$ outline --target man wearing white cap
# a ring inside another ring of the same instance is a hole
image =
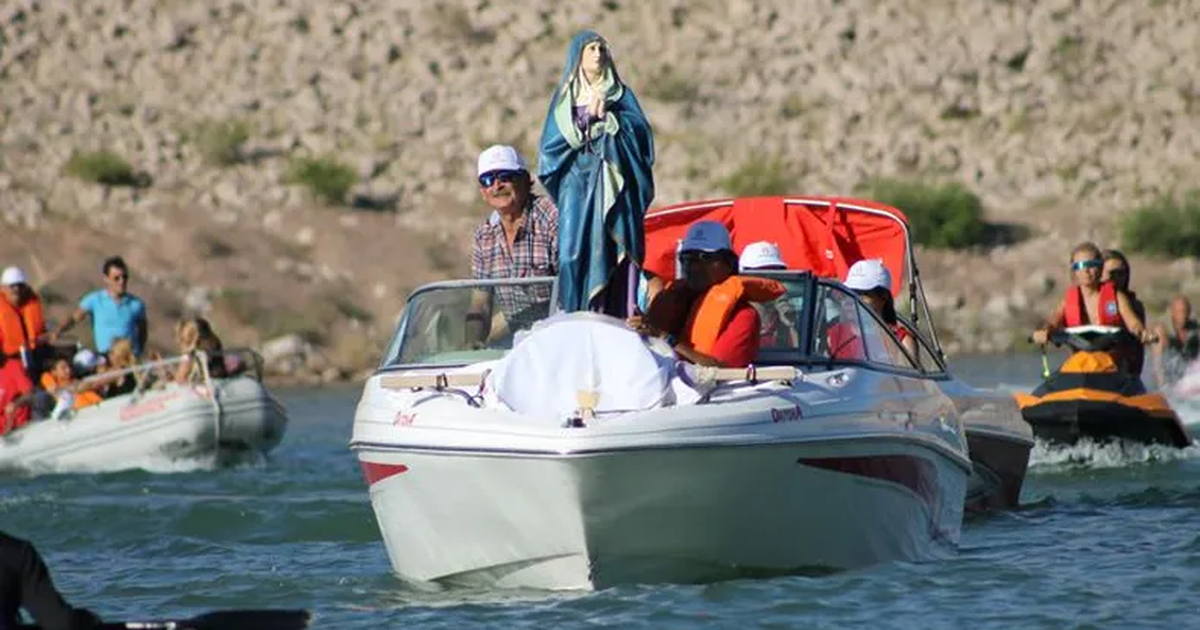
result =
[[[778,247],[775,243],[764,241],[759,241],[747,245],[739,258],[739,266],[741,271],[758,270],[786,270],[787,266],[784,262]]]
[[[478,156],[477,175],[481,197],[492,211],[488,217],[474,232],[471,260],[472,277],[476,279],[497,279],[556,275],[558,260],[558,211],[549,197],[533,194],[531,177],[525,162],[514,147],[494,144]],[[500,287],[494,295],[507,322],[510,333],[526,327],[549,314],[550,286]],[[473,341],[484,342],[489,338],[492,306],[490,293],[479,291],[468,314],[468,330]]]
[[[794,309],[788,300],[781,299],[772,304],[754,305],[761,318],[760,344],[765,347],[796,347],[799,342],[799,334],[796,328],[797,324]],[[778,246],[774,243],[765,240],[747,244],[739,258],[740,271],[745,272],[755,271],[786,270],[787,266],[783,260]]]
[[[849,268],[845,282],[846,287],[858,294],[866,305],[876,312],[912,357],[917,357],[917,349],[916,340],[910,334],[908,330],[897,318],[892,291],[892,275],[881,259],[864,259],[856,262]]]
[[[11,266],[4,269],[0,276],[0,350],[6,358],[20,362],[25,368],[31,377],[36,379],[38,362],[35,356],[40,340],[46,333],[42,300],[28,284],[26,275],[20,267]]]
[[[34,389],[33,382],[27,369],[32,363],[32,345],[44,327],[33,333],[26,324],[25,312],[34,313],[30,302],[20,301],[24,294],[32,294],[26,283],[25,274],[18,267],[8,267],[0,275],[0,284],[4,290],[0,294],[0,373],[0,435],[21,427],[31,419],[30,406]],[[41,312],[40,299],[36,303],[39,316]]]

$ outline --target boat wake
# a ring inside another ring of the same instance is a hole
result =
[[[1125,441],[1109,441],[1098,443],[1085,439],[1073,445],[1054,444],[1038,439],[1030,455],[1030,472],[1051,472],[1077,468],[1099,469],[1118,468],[1132,465],[1181,460],[1200,459],[1200,446],[1195,442],[1189,447],[1181,449],[1165,445],[1147,444]]]
[[[223,453],[219,455],[211,454],[187,458],[180,458],[165,456],[150,456],[134,461],[113,461],[103,465],[41,465],[3,470],[0,474],[19,476],[32,476],[48,474],[95,474],[121,472],[136,470],[157,474],[207,472],[222,468],[247,466],[255,467],[264,465],[267,460],[265,455],[255,452],[238,452],[230,454]]]

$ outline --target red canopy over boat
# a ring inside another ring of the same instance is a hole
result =
[[[767,241],[777,244],[788,268],[794,270],[811,270],[819,276],[844,279],[850,265],[861,259],[881,258],[893,276],[893,294],[899,296],[906,279],[909,240],[906,216],[895,208],[867,200],[833,197],[754,197],[694,202],[652,209],[645,216],[645,268],[660,277],[675,278],[676,247],[692,223],[702,220],[722,222],[730,232],[734,248],[739,255],[748,243]]]

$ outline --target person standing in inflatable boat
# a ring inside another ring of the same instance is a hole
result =
[[[1145,327],[1126,293],[1119,290],[1113,282],[1102,282],[1101,278],[1104,262],[1101,251],[1094,243],[1086,242],[1075,247],[1071,255],[1071,268],[1075,282],[1042,327],[1034,331],[1031,341],[1044,346],[1053,332],[1062,328],[1087,325],[1096,325],[1124,327],[1135,337],[1144,343],[1148,342],[1153,336]],[[1131,369],[1128,361],[1123,361],[1122,370],[1127,372]]]
[[[714,221],[700,221],[690,226],[679,250],[685,280],[673,282],[660,292],[651,303],[645,318],[631,318],[631,322],[643,332],[654,334],[670,333],[677,341],[673,349],[681,358],[699,365],[729,367],[746,367],[752,362],[759,349],[761,320],[751,303],[772,301],[785,293],[785,286],[774,280],[736,275],[738,257],[733,249],[729,233],[723,225]]]

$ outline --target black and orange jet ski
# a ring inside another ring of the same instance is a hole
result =
[[[1111,350],[1132,338],[1123,328],[1104,326],[1078,326],[1064,329],[1053,334],[1050,342],[1070,347],[1074,351],[1053,375],[1046,376],[1044,382],[1030,394],[1016,393],[1015,397],[1025,419],[1032,427],[1035,436],[1050,442],[1073,444],[1083,438],[1101,442],[1117,439],[1150,444],[1164,444],[1182,448],[1191,445],[1191,436],[1163,395],[1147,391],[1139,376],[1120,371]]]

